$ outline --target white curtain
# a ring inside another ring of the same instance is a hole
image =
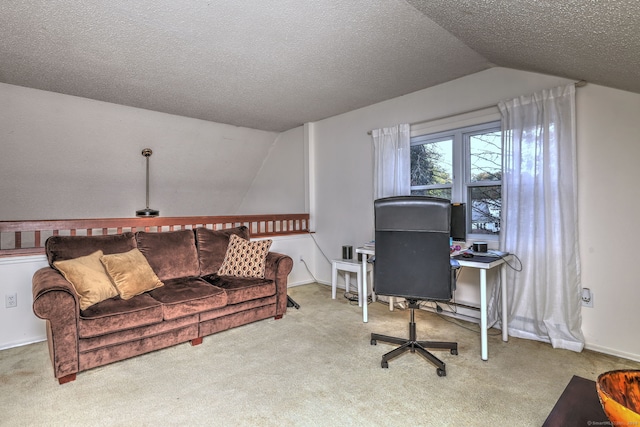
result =
[[[507,267],[509,333],[514,336],[550,342],[554,348],[561,348],[580,352],[584,346],[584,338],[581,329],[581,292],[578,238],[576,148],[575,131],[575,88],[573,84],[498,103],[503,117],[503,159],[501,248],[518,256],[522,264],[522,271],[517,272]],[[499,308],[499,286],[494,286],[489,315],[494,319]]]
[[[404,195],[410,195],[410,124],[401,124],[392,127],[373,130],[372,134],[374,146],[374,199],[385,197]]]
[[[392,127],[373,130],[372,134],[374,146],[374,200],[379,198],[395,196],[410,195],[410,124],[400,124]],[[388,302],[393,308],[394,302],[394,297],[378,296],[377,298]],[[403,301],[396,301],[398,305],[404,308]]]

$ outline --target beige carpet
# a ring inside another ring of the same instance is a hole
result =
[[[438,377],[433,366],[417,354],[407,353],[389,362],[389,369],[380,368],[380,356],[394,347],[386,344],[370,345],[369,334],[373,332],[399,336],[408,334],[409,311],[389,312],[386,304],[370,304],[370,323],[362,324],[361,309],[344,299],[330,300],[330,287],[314,284],[291,288],[289,293],[301,306],[300,311],[290,307],[284,319],[263,321],[207,337],[201,346],[181,345],[81,373],[74,382],[61,386],[54,380],[45,342],[0,351],[0,425],[5,426],[145,426],[201,425],[224,426],[487,426],[541,426],[573,374],[594,380],[603,371],[626,368],[640,369],[640,363],[588,351],[579,354],[551,348],[548,344],[513,338],[507,343],[502,342],[497,330],[490,330],[488,362],[480,359],[478,325],[422,312],[417,315],[418,339],[456,340],[459,344],[459,356],[450,355],[447,351],[437,353],[447,364],[447,377]]]

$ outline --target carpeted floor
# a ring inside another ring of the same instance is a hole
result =
[[[552,349],[548,344],[514,338],[502,343],[498,330],[490,330],[488,362],[480,359],[478,325],[422,311],[416,315],[418,339],[454,340],[459,343],[459,356],[443,351],[436,354],[447,363],[447,377],[438,377],[433,366],[417,354],[407,353],[389,362],[389,369],[380,368],[380,356],[394,347],[383,343],[371,346],[369,336],[371,332],[400,336],[408,335],[409,312],[402,310],[388,311],[386,304],[371,303],[368,323],[362,323],[361,308],[341,297],[331,301],[329,286],[312,284],[291,288],[288,294],[302,306],[299,310],[290,308],[282,320],[267,320],[206,337],[202,345],[193,347],[188,343],[81,373],[74,382],[60,386],[53,377],[45,342],[0,351],[0,425],[5,426],[178,426],[403,426],[408,425],[431,426],[541,426],[573,374],[594,380],[600,372],[616,369],[640,369],[640,363],[588,351],[580,353]]]

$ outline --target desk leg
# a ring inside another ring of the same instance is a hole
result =
[[[504,264],[500,266],[501,295],[502,297],[502,312],[501,317],[502,337],[503,341],[507,342],[509,338],[508,331],[508,314],[507,293],[506,270]]]
[[[361,283],[362,285],[362,289],[359,289],[359,294],[361,295],[362,301],[363,318],[363,322],[368,322],[368,291],[367,268],[367,264],[368,254],[362,254],[362,279]]]
[[[487,321],[487,299],[486,274],[487,274],[485,269],[480,269],[480,321],[481,343],[481,356],[482,360],[488,360],[488,356]]]

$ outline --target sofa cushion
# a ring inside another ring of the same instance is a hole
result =
[[[78,333],[81,338],[86,338],[98,336],[156,323],[163,321],[162,305],[156,300],[152,298],[147,294],[142,294],[127,300],[123,300],[117,296],[93,305],[87,309],[80,312],[80,317],[78,327]]]
[[[215,286],[225,290],[227,297],[227,304],[229,305],[241,303],[247,301],[271,296],[276,294],[276,286],[274,280],[269,280],[257,278],[249,278],[226,276],[221,276],[214,274],[205,276],[204,275],[203,279]]]
[[[136,242],[134,233],[126,232],[125,233],[116,235],[92,236],[52,236],[47,239],[45,243],[47,258],[50,266],[54,268],[54,261],[73,259],[83,256],[89,255],[99,250],[106,254],[120,253],[128,251],[136,247]]]
[[[107,299],[118,295],[118,293],[100,260],[104,253],[100,250],[88,255],[68,260],[55,261],[54,265],[73,286],[79,297],[80,310],[84,310],[92,305]]]
[[[265,268],[265,260],[273,240],[268,239],[252,242],[235,235],[230,236],[230,237],[229,245],[223,263],[218,271],[219,275],[227,276],[264,278]]]
[[[193,230],[184,230],[180,231],[152,233],[148,232],[140,232],[136,233],[136,237],[138,248],[147,259],[152,268],[160,280],[164,281],[169,279],[192,276],[199,276],[199,269],[198,258],[194,234]]]
[[[227,304],[227,297],[224,290],[210,284],[198,277],[185,277],[181,278],[166,280],[165,285],[150,292],[149,295],[162,304],[163,308],[163,316],[165,320],[173,319],[188,315],[222,307]]]
[[[126,300],[140,294],[162,286],[163,284],[151,268],[143,254],[136,247],[128,252],[117,254],[103,255],[100,259],[119,294],[122,299]]]
[[[231,235],[237,235],[249,241],[250,236],[249,229],[245,226],[241,226],[233,228],[221,230],[213,230],[201,227],[195,229],[195,232],[201,276],[217,273],[224,260],[229,243],[229,239]]]

